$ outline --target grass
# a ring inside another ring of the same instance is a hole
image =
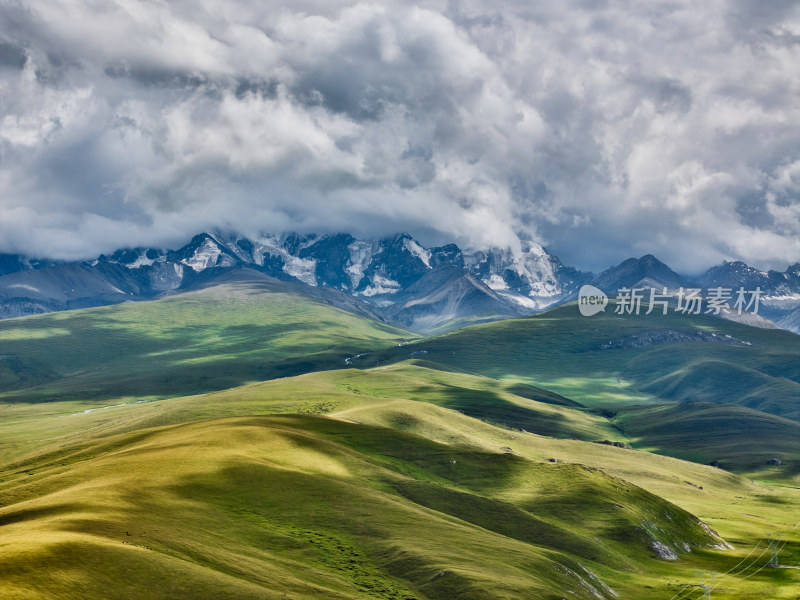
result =
[[[607,408],[684,399],[735,403],[798,420],[800,416],[800,337],[787,331],[760,329],[701,315],[657,314],[622,317],[609,311],[588,318],[580,316],[574,304],[562,306],[528,318],[502,321],[471,327],[382,352],[379,359],[384,362],[404,361],[414,353],[423,352],[426,359],[464,372],[539,386],[590,407]],[[670,341],[666,334],[689,336],[688,340]]]
[[[721,568],[747,553],[708,549],[715,541],[687,511],[623,479],[577,464],[549,464],[514,455],[442,444],[405,432],[313,416],[283,416],[222,419],[129,432],[34,458],[5,471],[0,485],[6,505],[0,511],[3,534],[0,561],[4,598],[24,597],[33,589],[37,598],[191,597],[204,598],[451,598],[561,597],[571,589],[577,598],[594,598],[587,585],[603,591],[589,571],[629,598],[667,598],[667,581],[687,579],[697,564]],[[717,470],[696,466],[692,475],[718,498],[741,494],[742,507],[761,512],[775,523],[785,497],[736,478],[726,480]],[[652,559],[652,535],[666,544],[689,544],[694,550],[675,562]],[[775,598],[788,597],[768,576],[756,582],[776,590]],[[739,507],[721,509],[720,515],[733,514]],[[645,465],[655,456],[639,452]],[[662,458],[677,467],[680,460]],[[738,588],[747,594],[749,582]]]
[[[731,402],[762,411],[795,419],[800,418],[800,407],[797,402],[800,385],[796,382],[783,377],[772,377],[753,368],[749,368],[732,362],[700,359],[692,361],[670,373],[649,383],[644,389],[661,398],[682,402],[688,401]]]
[[[82,439],[99,437],[140,428],[246,414],[335,414],[345,419],[366,419],[379,412],[384,420],[379,424],[402,430],[410,426],[414,419],[402,412],[402,405],[410,400],[422,407],[430,405],[447,409],[448,414],[463,415],[513,431],[526,431],[543,436],[588,440],[626,440],[609,420],[556,395],[534,387],[503,383],[488,378],[421,367],[412,361],[366,371],[351,369],[319,372],[242,386],[218,392],[166,400],[151,397],[148,401],[129,397],[115,400],[113,404],[67,402],[0,405],[4,417],[0,424],[0,456],[10,461],[47,448],[58,448]]]
[[[757,477],[782,478],[795,478],[800,472],[800,423],[744,407],[716,403],[696,402],[637,407],[620,411],[614,421],[639,448],[702,463],[716,462],[723,468]],[[769,465],[769,461],[778,458],[781,465]]]
[[[0,368],[0,401],[13,402],[80,400],[108,401],[123,397],[132,398],[170,397],[230,388],[243,383],[325,369],[343,368],[347,357],[391,346],[412,334],[270,286],[239,283],[219,286],[156,301],[50,314],[0,321],[0,337],[3,341]]]
[[[568,306],[528,319],[485,324],[426,340],[275,288],[230,284],[154,302],[0,321],[0,417],[0,595],[5,598],[384,598],[388,599],[611,598],[649,599],[698,598],[696,569],[721,573],[714,598],[795,598],[799,570],[766,568],[766,531],[785,532],[781,564],[800,563],[798,442],[794,395],[800,373],[797,337],[700,317],[621,318],[611,314],[584,319]],[[729,335],[742,343],[639,341],[664,330]],[[735,547],[714,548],[720,541],[700,519]],[[677,560],[658,558],[655,548],[675,553]],[[784,461],[778,468],[764,463],[775,454]],[[698,464],[716,458],[726,470]],[[634,448],[595,443],[611,440]]]

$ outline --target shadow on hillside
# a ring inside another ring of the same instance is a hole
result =
[[[563,415],[546,412],[540,412],[514,404],[503,398],[496,392],[448,386],[436,389],[433,396],[430,388],[422,387],[414,389],[409,396],[413,399],[425,400],[462,413],[466,415],[495,425],[545,436],[560,438],[570,438],[588,440],[585,433],[574,427],[569,419]],[[442,395],[446,396],[444,402],[439,399]]]

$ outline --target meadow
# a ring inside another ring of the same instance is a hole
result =
[[[713,598],[795,599],[800,581],[800,481],[795,389],[798,377],[798,337],[709,318],[626,319],[606,314],[582,322],[569,305],[528,319],[483,324],[427,339],[282,291],[236,285],[199,291],[152,302],[0,321],[3,376],[0,433],[0,586],[3,598],[395,598],[399,599],[612,598],[680,600],[703,597],[697,571],[717,573]],[[778,569],[770,566],[769,536],[780,533]],[[664,342],[654,331],[683,331],[688,339]],[[756,374],[735,383],[730,368]],[[703,341],[712,333],[735,341]]]

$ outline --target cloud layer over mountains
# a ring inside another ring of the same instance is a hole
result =
[[[88,257],[126,245],[178,246],[197,231],[228,227],[252,235],[261,230],[346,231],[363,236],[409,230],[426,243],[453,241],[469,246],[518,246],[521,236],[546,244],[568,264],[598,270],[628,256],[652,252],[682,271],[696,272],[725,258],[781,269],[800,258],[800,5],[792,1],[524,2],[312,2],[65,0],[43,3],[13,0],[0,5],[0,250],[67,258]]]

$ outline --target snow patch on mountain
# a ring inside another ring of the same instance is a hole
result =
[[[248,263],[252,261],[252,256],[239,245],[239,242],[245,241],[245,243],[251,241],[239,236],[223,236],[218,233],[215,237],[223,243],[227,249],[241,261],[245,263]]]
[[[428,269],[432,268],[430,264],[431,254],[429,250],[425,249],[412,239],[406,237],[403,241],[404,248],[414,256],[420,259]]]
[[[289,275],[294,277],[303,283],[312,286],[317,286],[316,273],[316,269],[317,261],[313,259],[304,259],[292,256],[287,253],[285,257],[285,264],[282,270]]]
[[[800,294],[796,293],[784,293],[782,294],[774,294],[763,296],[761,296],[761,301],[776,304],[790,304],[788,305],[800,304]]]
[[[480,277],[491,290],[508,292],[515,303],[530,308],[540,309],[561,300],[567,293],[558,276],[558,269],[562,268],[558,259],[549,255],[543,247],[531,242],[527,242],[520,253],[514,253],[509,249],[469,250],[463,254],[465,267],[472,273]],[[513,293],[524,299],[512,298]]]
[[[504,298],[510,300],[524,308],[532,311],[536,311],[540,308],[538,303],[531,298],[523,296],[518,294],[501,291],[497,291],[499,295]]]
[[[544,305],[548,305],[556,300],[556,296],[560,294],[561,290],[557,283],[553,281],[534,281],[530,283],[531,290],[528,294],[532,297],[536,297],[543,298],[552,297],[552,300]]]
[[[210,267],[216,266],[217,260],[222,253],[218,245],[210,239],[205,239],[201,245],[197,248],[191,257],[183,259],[181,262],[193,269],[196,273]]]
[[[363,277],[365,269],[369,263],[372,257],[372,244],[362,241],[355,241],[348,246],[350,257],[345,267],[345,271],[350,278],[351,284],[351,289],[356,290]]]
[[[552,259],[540,245],[529,242],[521,256],[513,258],[513,270],[534,289],[535,284],[539,284],[535,295],[551,295],[557,292],[556,276]]]
[[[372,277],[372,284],[359,293],[363,296],[369,297],[381,294],[391,294],[396,293],[401,290],[402,286],[398,282],[377,274]]]
[[[148,259],[144,250],[137,259],[131,263],[123,265],[130,269],[137,269],[144,266],[150,266],[156,262],[155,259]]]
[[[505,290],[509,289],[507,282],[498,274],[494,273],[489,277],[482,280],[489,288],[496,291]]]
[[[281,258],[284,264],[282,270],[287,274],[310,286],[317,286],[316,269],[317,261],[314,259],[306,259],[300,258],[289,253],[283,246],[285,240],[272,236],[262,236],[253,244],[252,258],[254,263],[260,266],[264,266],[264,259],[265,255],[276,256]]]
[[[252,260],[255,265],[262,266],[264,265],[264,255],[280,255],[279,249],[276,245],[268,243],[270,238],[260,238],[254,242],[252,252]]]

